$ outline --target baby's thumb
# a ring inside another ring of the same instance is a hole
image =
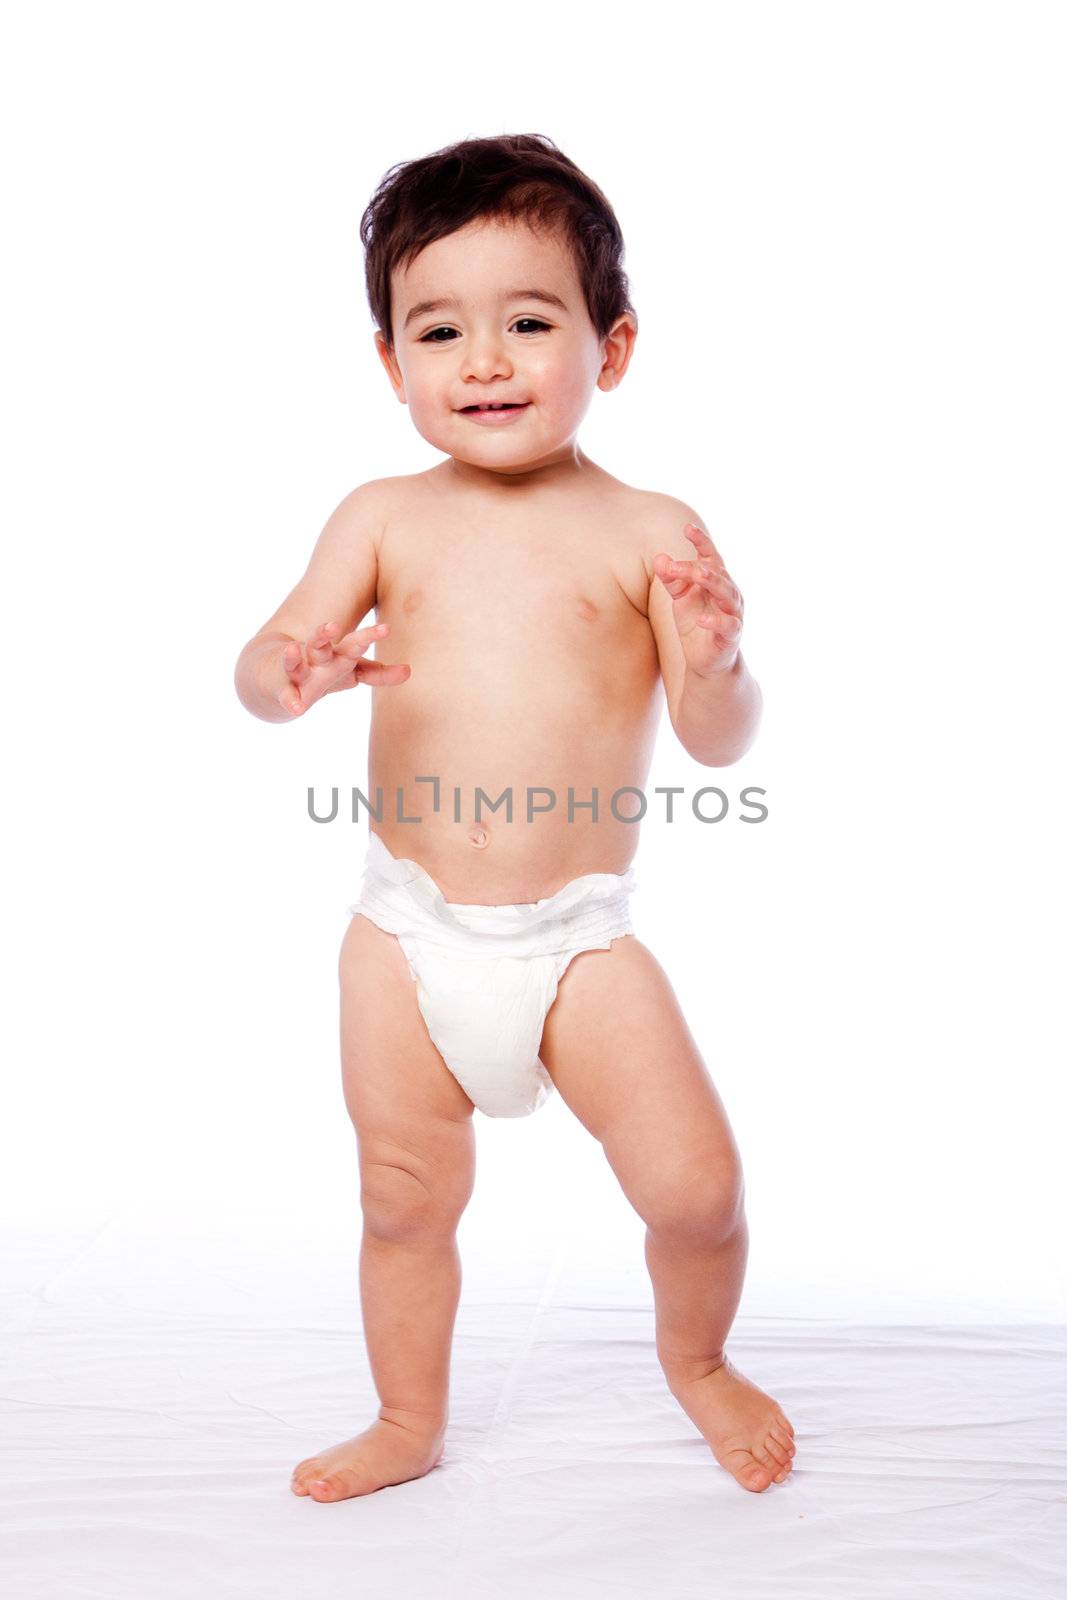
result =
[[[411,665],[404,663],[387,663],[363,659],[357,664],[356,677],[358,681],[364,681],[373,686],[394,686],[404,683],[411,675]]]
[[[684,565],[665,553],[658,553],[654,558],[653,566],[655,575],[659,578],[667,592],[675,598],[689,587],[688,563]]]

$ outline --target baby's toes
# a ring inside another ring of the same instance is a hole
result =
[[[308,1489],[312,1498],[321,1502],[328,1502],[350,1497],[364,1491],[358,1480],[358,1475],[348,1471],[338,1471],[309,1479]]]
[[[747,1462],[741,1462],[731,1469],[742,1486],[755,1492],[760,1492],[766,1489],[773,1479],[774,1474],[777,1469],[777,1463],[763,1464],[750,1452],[744,1452],[748,1457]]]

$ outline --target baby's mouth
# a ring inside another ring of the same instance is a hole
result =
[[[525,409],[528,402],[521,403],[492,403],[474,404],[463,407],[461,411],[465,414],[497,410],[511,411]]]

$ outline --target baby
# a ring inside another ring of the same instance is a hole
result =
[[[669,1388],[721,1465],[751,1492],[785,1481],[794,1457],[793,1428],[777,1402],[736,1368],[723,1349],[740,1299],[748,1245],[741,1160],[725,1111],[663,968],[634,934],[629,916],[637,795],[643,794],[664,697],[675,735],[700,764],[732,764],[751,746],[762,696],[740,653],[743,600],[696,511],[676,498],[631,487],[593,462],[576,441],[594,389],[612,391],[624,378],[637,336],[618,222],[604,194],[548,138],[512,135],[471,139],[387,172],[360,227],[377,352],[417,431],[445,458],[424,472],[363,483],[329,517],[299,583],[239,655],[236,692],[252,714],[275,723],[304,715],[323,695],[365,683],[372,691],[367,797],[372,815],[361,895],[345,932],[339,963],[344,1098],[357,1135],[361,1184],[360,1298],[379,1415],[362,1433],[298,1463],[290,1487],[321,1502],[362,1495],[427,1474],[441,1458],[448,1414],[451,1345],[462,1276],[455,1234],[475,1177],[474,1108],[493,1116],[529,1115],[554,1089],[602,1146],[626,1196],[645,1224],[658,1356]]]

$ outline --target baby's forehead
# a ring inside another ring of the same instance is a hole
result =
[[[535,228],[523,220],[508,221],[481,218],[430,243],[392,270],[393,291],[408,300],[422,299],[439,290],[460,299],[505,298],[535,285],[546,286],[564,299],[581,287],[570,241],[558,228]]]

